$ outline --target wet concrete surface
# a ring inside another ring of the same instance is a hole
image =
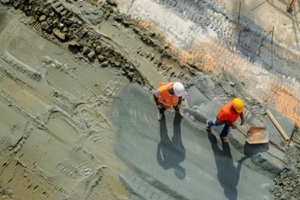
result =
[[[194,122],[186,116],[182,119],[174,113],[167,112],[165,117],[159,122],[155,119],[156,109],[152,101],[151,95],[147,94],[139,85],[129,85],[123,91],[113,104],[110,113],[112,120],[116,126],[117,137],[116,150],[117,155],[127,164],[138,173],[132,176],[123,176],[122,178],[134,194],[139,194],[140,198],[151,199],[149,195],[154,196],[166,195],[173,199],[246,199],[250,198],[261,199],[269,199],[271,196],[268,191],[272,184],[272,179],[250,169],[245,165],[241,165],[246,161],[250,162],[247,156],[242,154],[229,144],[221,144],[218,134],[208,134],[205,130],[204,123]],[[158,192],[152,187],[157,187]]]

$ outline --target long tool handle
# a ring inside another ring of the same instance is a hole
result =
[[[246,137],[247,137],[246,133],[244,133],[242,129],[241,129],[238,125],[236,129],[242,134]]]
[[[291,0],[287,8],[287,12],[291,12],[296,0]]]
[[[285,140],[288,141],[289,139],[289,138],[281,126],[270,111],[268,110],[266,111],[269,117],[279,131]]]

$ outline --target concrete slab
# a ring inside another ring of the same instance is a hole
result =
[[[163,200],[167,193],[168,199],[260,199],[263,197],[270,200],[270,196],[268,187],[272,185],[272,179],[267,177],[263,171],[257,170],[254,171],[255,167],[250,158],[230,144],[221,144],[218,138],[215,134],[207,134],[204,123],[195,122],[186,115],[181,119],[172,111],[166,111],[165,117],[159,123],[155,118],[157,111],[151,95],[140,86],[136,84],[129,84],[116,99],[108,113],[109,117],[112,121],[116,129],[117,137],[115,147],[116,154],[132,169],[137,173],[130,175],[120,175],[123,181],[131,193],[138,196],[141,199],[149,199],[150,193],[155,197],[160,196]]]
[[[197,89],[198,88],[194,86],[190,88],[189,88],[186,99],[187,99],[188,105],[189,108],[185,108],[183,109],[187,112],[191,112],[192,114],[192,110],[191,109],[199,111],[201,110],[200,115],[201,115],[205,117],[206,119],[210,118],[215,117],[218,110],[221,106],[222,105],[217,102],[215,102],[211,101]],[[197,114],[193,112],[196,118],[200,114]]]

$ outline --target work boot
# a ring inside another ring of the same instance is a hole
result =
[[[211,132],[211,128],[208,123],[208,119],[206,122],[206,130],[207,132]]]
[[[222,142],[227,143],[228,143],[228,139],[229,138],[225,137],[220,136]]]

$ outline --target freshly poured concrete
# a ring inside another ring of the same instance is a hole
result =
[[[268,191],[272,184],[272,179],[259,172],[248,168],[245,164],[251,162],[248,157],[239,152],[230,144],[221,144],[220,140],[217,134],[208,134],[205,130],[204,123],[194,122],[186,116],[182,119],[174,113],[166,112],[166,116],[159,123],[155,118],[157,110],[155,107],[150,94],[144,91],[143,88],[135,84],[129,84],[122,92],[115,101],[109,113],[116,127],[116,153],[122,160],[125,163],[136,171],[137,175],[126,176],[122,176],[123,180],[129,188],[147,200],[151,196],[159,196],[174,199],[260,199],[272,199]]]

